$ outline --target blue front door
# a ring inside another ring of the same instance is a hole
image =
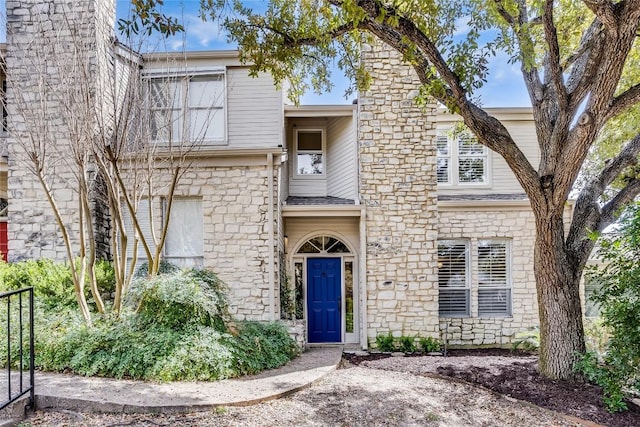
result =
[[[341,342],[341,258],[307,258],[307,304],[308,326],[308,342],[313,343]]]

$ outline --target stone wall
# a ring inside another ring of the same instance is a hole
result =
[[[465,209],[453,209],[439,208],[440,222],[439,239],[466,239],[470,242],[471,292],[471,316],[464,318],[440,318],[440,329],[444,340],[447,324],[449,344],[456,345],[508,345],[513,342],[515,334],[539,324],[535,281],[533,269],[534,257],[535,224],[532,211],[527,205],[520,208],[497,207],[492,209],[469,207]],[[512,315],[504,317],[478,317],[478,309],[477,244],[480,239],[509,239],[511,250],[512,305]]]
[[[279,284],[279,262],[278,251],[279,243],[277,217],[277,203],[274,204],[274,251],[275,265],[273,270],[274,276],[274,290],[270,288],[268,216],[268,171],[265,158],[264,164],[239,165],[238,161],[226,160],[235,166],[193,166],[185,173],[176,190],[175,197],[197,197],[202,198],[204,255],[204,267],[216,273],[229,287],[229,304],[231,314],[238,320],[257,320],[267,321],[279,319],[279,306],[276,298]],[[278,197],[278,186],[274,184],[274,199]],[[274,166],[274,180],[278,178]],[[271,308],[272,297],[274,302],[273,312]]]
[[[413,99],[418,93],[419,82],[412,69],[402,63],[398,54],[387,46],[364,45],[362,51],[363,60],[372,77],[372,85],[368,91],[360,95],[358,112],[361,202],[366,205],[366,227],[367,239],[366,262],[367,316],[369,342],[374,341],[376,335],[391,332],[395,335],[439,336],[437,291],[437,223],[435,155],[434,141],[435,131],[435,104],[418,107]]]
[[[71,0],[30,2],[7,0],[7,48],[6,61],[8,74],[7,106],[9,117],[8,163],[9,175],[8,182],[10,259],[16,261],[21,259],[46,257],[61,260],[66,258],[65,247],[50,204],[40,183],[33,172],[33,165],[24,153],[35,152],[46,161],[42,164],[47,184],[50,188],[60,212],[62,221],[68,228],[76,252],[78,242],[78,201],[74,164],[69,150],[70,134],[83,126],[75,127],[63,118],[72,116],[82,120],[78,115],[70,114],[68,108],[79,108],[77,103],[61,101],[71,93],[87,92],[90,105],[97,105],[96,94],[102,93],[111,71],[107,54],[110,48],[115,18],[115,2],[111,0]],[[35,148],[29,141],[37,141]]]

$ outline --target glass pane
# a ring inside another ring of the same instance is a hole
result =
[[[182,85],[180,81],[161,79],[154,79],[149,81],[149,95],[152,108],[180,108],[182,102],[181,99],[182,95],[181,90]]]
[[[476,137],[465,135],[463,135],[458,137],[458,148],[460,156],[464,156],[485,155],[485,147],[477,141]]]
[[[297,154],[297,173],[301,175],[315,175],[324,173],[323,162],[323,154]]]
[[[509,289],[478,289],[478,309],[479,315],[509,315],[511,310],[510,298],[511,290]]]
[[[176,199],[173,202],[170,214],[169,225],[165,245],[165,254],[167,258],[186,258],[193,259],[203,256],[204,249],[203,238],[203,225],[202,202],[200,199]]]
[[[134,246],[137,240],[136,252],[137,252],[138,263],[147,262],[147,257],[137,232],[134,229],[132,215],[128,209],[123,209],[123,220],[126,233],[128,237],[127,246],[127,258],[132,259],[134,254]],[[145,240],[152,250],[155,250],[155,246],[153,240],[151,232],[151,225],[149,205],[148,199],[144,199],[139,202],[136,212],[136,217]]]
[[[445,288],[462,288],[467,287],[467,247],[466,243],[460,242],[439,242],[438,247],[438,277],[440,289]]]
[[[181,138],[181,121],[179,120],[180,112],[176,110],[165,109],[167,110],[159,110],[151,111],[150,124],[150,130],[152,139],[156,141],[179,141]]]
[[[339,241],[336,241],[334,245],[329,248],[328,253],[348,253],[350,252],[348,248],[347,248],[345,244]]]
[[[190,110],[190,124],[191,140],[192,142],[197,141],[220,140],[224,139],[225,133],[225,126],[224,113],[222,109],[205,109],[193,110]]]
[[[298,151],[322,151],[322,131],[304,131],[300,130],[302,131],[298,131]]]
[[[507,286],[507,254],[506,243],[480,241],[478,248],[478,281],[479,287],[502,287]]]
[[[440,289],[439,294],[439,316],[469,316],[469,289]]]
[[[449,154],[449,149],[448,138],[445,136],[437,136],[436,141],[437,155],[440,156],[448,156]]]
[[[191,78],[189,86],[189,107],[209,108],[216,107],[222,107],[224,104],[224,92],[223,75],[213,75],[211,76],[201,76]]]
[[[600,304],[592,299],[593,294],[597,291],[602,287],[602,283],[596,278],[592,277],[585,279],[585,317],[600,317]]]
[[[308,241],[307,240],[298,251],[297,253],[320,253],[320,249]]]
[[[485,169],[484,158],[460,158],[459,161],[459,181],[462,183],[481,183],[485,181]]]
[[[449,159],[447,158],[438,158],[437,161],[437,182],[441,183],[445,183],[449,181],[448,173],[449,167]]]
[[[303,265],[301,262],[297,262],[294,264],[295,286],[295,313],[296,319],[303,319],[304,315],[304,305],[303,282]]]
[[[345,284],[345,310],[346,332],[349,333],[354,333],[354,294],[353,271],[353,261],[345,261],[345,279],[344,277]]]

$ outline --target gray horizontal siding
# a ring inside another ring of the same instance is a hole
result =
[[[282,143],[282,96],[280,91],[276,89],[270,76],[266,74],[261,74],[255,78],[249,76],[247,67],[232,67],[227,69],[227,119],[228,127],[227,132],[229,148],[267,148],[276,147]]]

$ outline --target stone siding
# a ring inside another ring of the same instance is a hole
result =
[[[45,173],[61,215],[62,222],[68,227],[75,252],[78,244],[79,232],[77,213],[79,205],[72,162],[68,151],[70,130],[69,123],[65,123],[60,93],[54,94],[51,89],[73,92],[75,82],[79,91],[87,87],[87,80],[81,77],[86,69],[89,74],[89,97],[98,105],[94,97],[105,85],[111,70],[107,53],[111,46],[115,16],[115,2],[111,0],[72,0],[30,2],[7,0],[7,43],[6,64],[8,72],[7,106],[9,117],[10,136],[8,140],[8,177],[10,261],[45,257],[60,260],[67,259],[65,247],[51,207],[25,153],[24,143],[35,137],[42,147],[47,147]],[[101,222],[98,230],[107,233],[109,229]],[[107,241],[103,235],[97,239],[100,244]],[[105,252],[103,244],[98,250]]]
[[[463,210],[454,210],[440,209],[439,239],[465,239],[470,242],[471,294],[471,316],[462,318],[440,318],[440,328],[443,340],[448,323],[448,340],[450,345],[472,345],[505,346],[511,344],[516,333],[521,332],[538,325],[539,321],[535,281],[533,268],[534,258],[535,225],[532,210],[527,206],[520,209],[506,208],[497,208],[490,210],[470,207]],[[478,317],[478,288],[477,253],[478,241],[484,239],[506,239],[510,240],[511,256],[512,302],[512,315],[503,317]]]
[[[268,321],[279,319],[279,307],[275,298],[279,281],[279,263],[278,250],[279,242],[276,212],[274,212],[274,256],[276,265],[274,267],[274,290],[270,289],[269,270],[268,193],[268,171],[265,160],[265,165],[205,166],[192,166],[181,179],[175,193],[175,197],[197,197],[202,198],[204,258],[204,268],[215,272],[228,287],[230,313],[238,320],[253,320]],[[274,184],[274,197],[277,201],[278,186]],[[272,314],[271,305],[272,292],[274,292],[274,305]],[[274,180],[278,177],[274,166]]]
[[[435,103],[417,107],[414,99],[418,92],[419,82],[413,70],[402,63],[398,54],[387,46],[364,45],[362,51],[363,60],[372,77],[371,89],[359,96],[358,114],[361,200],[366,207],[366,229],[367,237],[366,264],[367,314],[368,338],[373,343],[377,335],[392,332],[395,336],[404,335],[439,336],[438,321],[437,258],[437,225],[435,149],[434,145],[435,127]]]

